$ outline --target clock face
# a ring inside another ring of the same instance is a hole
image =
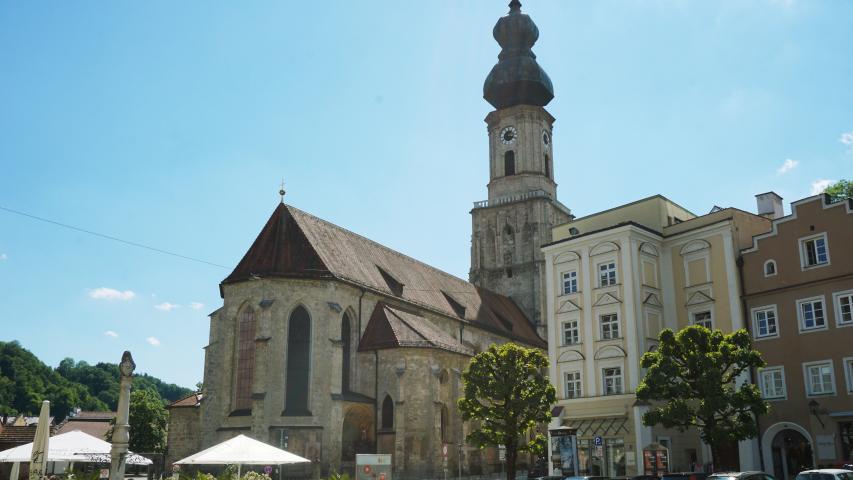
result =
[[[506,145],[514,143],[517,137],[517,131],[515,127],[511,126],[508,126],[501,130],[500,136],[501,142]]]
[[[547,130],[543,130],[542,134],[542,138],[543,144],[547,149],[549,147],[551,142],[551,138],[549,133]]]

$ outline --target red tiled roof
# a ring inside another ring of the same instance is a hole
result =
[[[100,439],[104,440],[108,440],[107,435],[111,427],[111,423],[108,421],[97,421],[85,420],[79,421],[75,419],[72,419],[63,423],[57,431],[56,434],[61,434],[73,431],[81,431]]]
[[[166,407],[169,409],[173,408],[190,407],[198,407],[200,404],[203,396],[200,392],[196,392],[189,395],[173,402]]]
[[[25,426],[4,426],[0,432],[0,444],[25,444],[33,441],[37,430],[37,424]],[[51,426],[51,435],[55,434],[56,430],[56,426]]]
[[[514,302],[509,298],[479,287],[293,207],[281,203],[273,213],[253,244],[235,269],[222,283],[227,284],[258,277],[335,278],[360,285],[418,306],[427,308],[533,346],[544,348],[546,344],[537,334],[533,326]]]
[[[359,345],[359,351],[368,351],[389,348],[407,347],[436,348],[466,355],[473,355],[473,350],[463,345],[452,336],[435,327],[432,323],[422,317],[379,302],[374,309]]]

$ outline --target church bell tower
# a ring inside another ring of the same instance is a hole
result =
[[[538,29],[528,15],[521,13],[521,3],[517,0],[511,0],[509,13],[499,19],[493,30],[493,36],[502,49],[484,84],[484,97],[495,109],[486,116],[489,140],[489,167],[488,200],[476,202],[472,211],[472,237],[470,282],[508,296],[514,300],[536,326],[540,336],[545,337],[545,266],[540,246],[551,241],[551,228],[572,219],[571,211],[556,200],[552,127],[555,119],[544,108],[554,96],[551,80],[536,61],[536,56],[531,50],[539,35]]]

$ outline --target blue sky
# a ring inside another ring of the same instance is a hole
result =
[[[308,2],[2,2],[0,16],[0,205],[231,267],[237,263],[276,205],[279,180],[285,176],[289,203],[461,277],[468,276],[471,202],[487,198],[487,138],[483,119],[491,107],[481,98],[483,81],[500,50],[490,35],[495,21],[507,11],[506,1],[388,1]],[[774,190],[790,201],[810,195],[813,182],[853,177],[852,2],[779,0],[709,1],[527,1],[523,8],[540,27],[540,40],[533,49],[554,83],[556,97],[547,108],[555,116],[554,157],[560,200],[581,216],[659,192],[699,214],[718,204],[754,211],[754,194]],[[0,318],[4,340],[16,339],[52,366],[67,356],[92,362],[118,361],[124,348],[132,351],[140,370],[189,387],[201,379],[209,313],[221,304],[217,286],[228,270],[139,249],[0,211]]]

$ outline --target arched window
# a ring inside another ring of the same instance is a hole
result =
[[[546,177],[551,178],[550,165],[550,160],[548,155],[546,154],[544,157],[544,167]]]
[[[776,262],[773,260],[769,260],[765,262],[764,267],[764,276],[767,277],[776,275],[777,271],[776,266]]]
[[[342,353],[342,369],[341,392],[350,392],[350,382],[351,352],[352,348],[351,341],[351,325],[349,315],[345,313],[342,320],[341,329]]]
[[[252,408],[251,401],[255,356],[255,347],[256,321],[254,311],[250,306],[242,310],[238,316],[237,374],[236,389],[235,410],[248,410]]]
[[[300,305],[291,315],[289,321],[287,349],[287,360],[285,390],[285,415],[311,415],[308,406],[310,371],[310,318],[308,312]]]
[[[515,155],[513,150],[509,150],[504,153],[504,171],[506,176],[515,175]]]
[[[382,404],[381,421],[381,428],[385,430],[390,430],[394,428],[394,406],[393,401],[390,396],[386,394]]]

